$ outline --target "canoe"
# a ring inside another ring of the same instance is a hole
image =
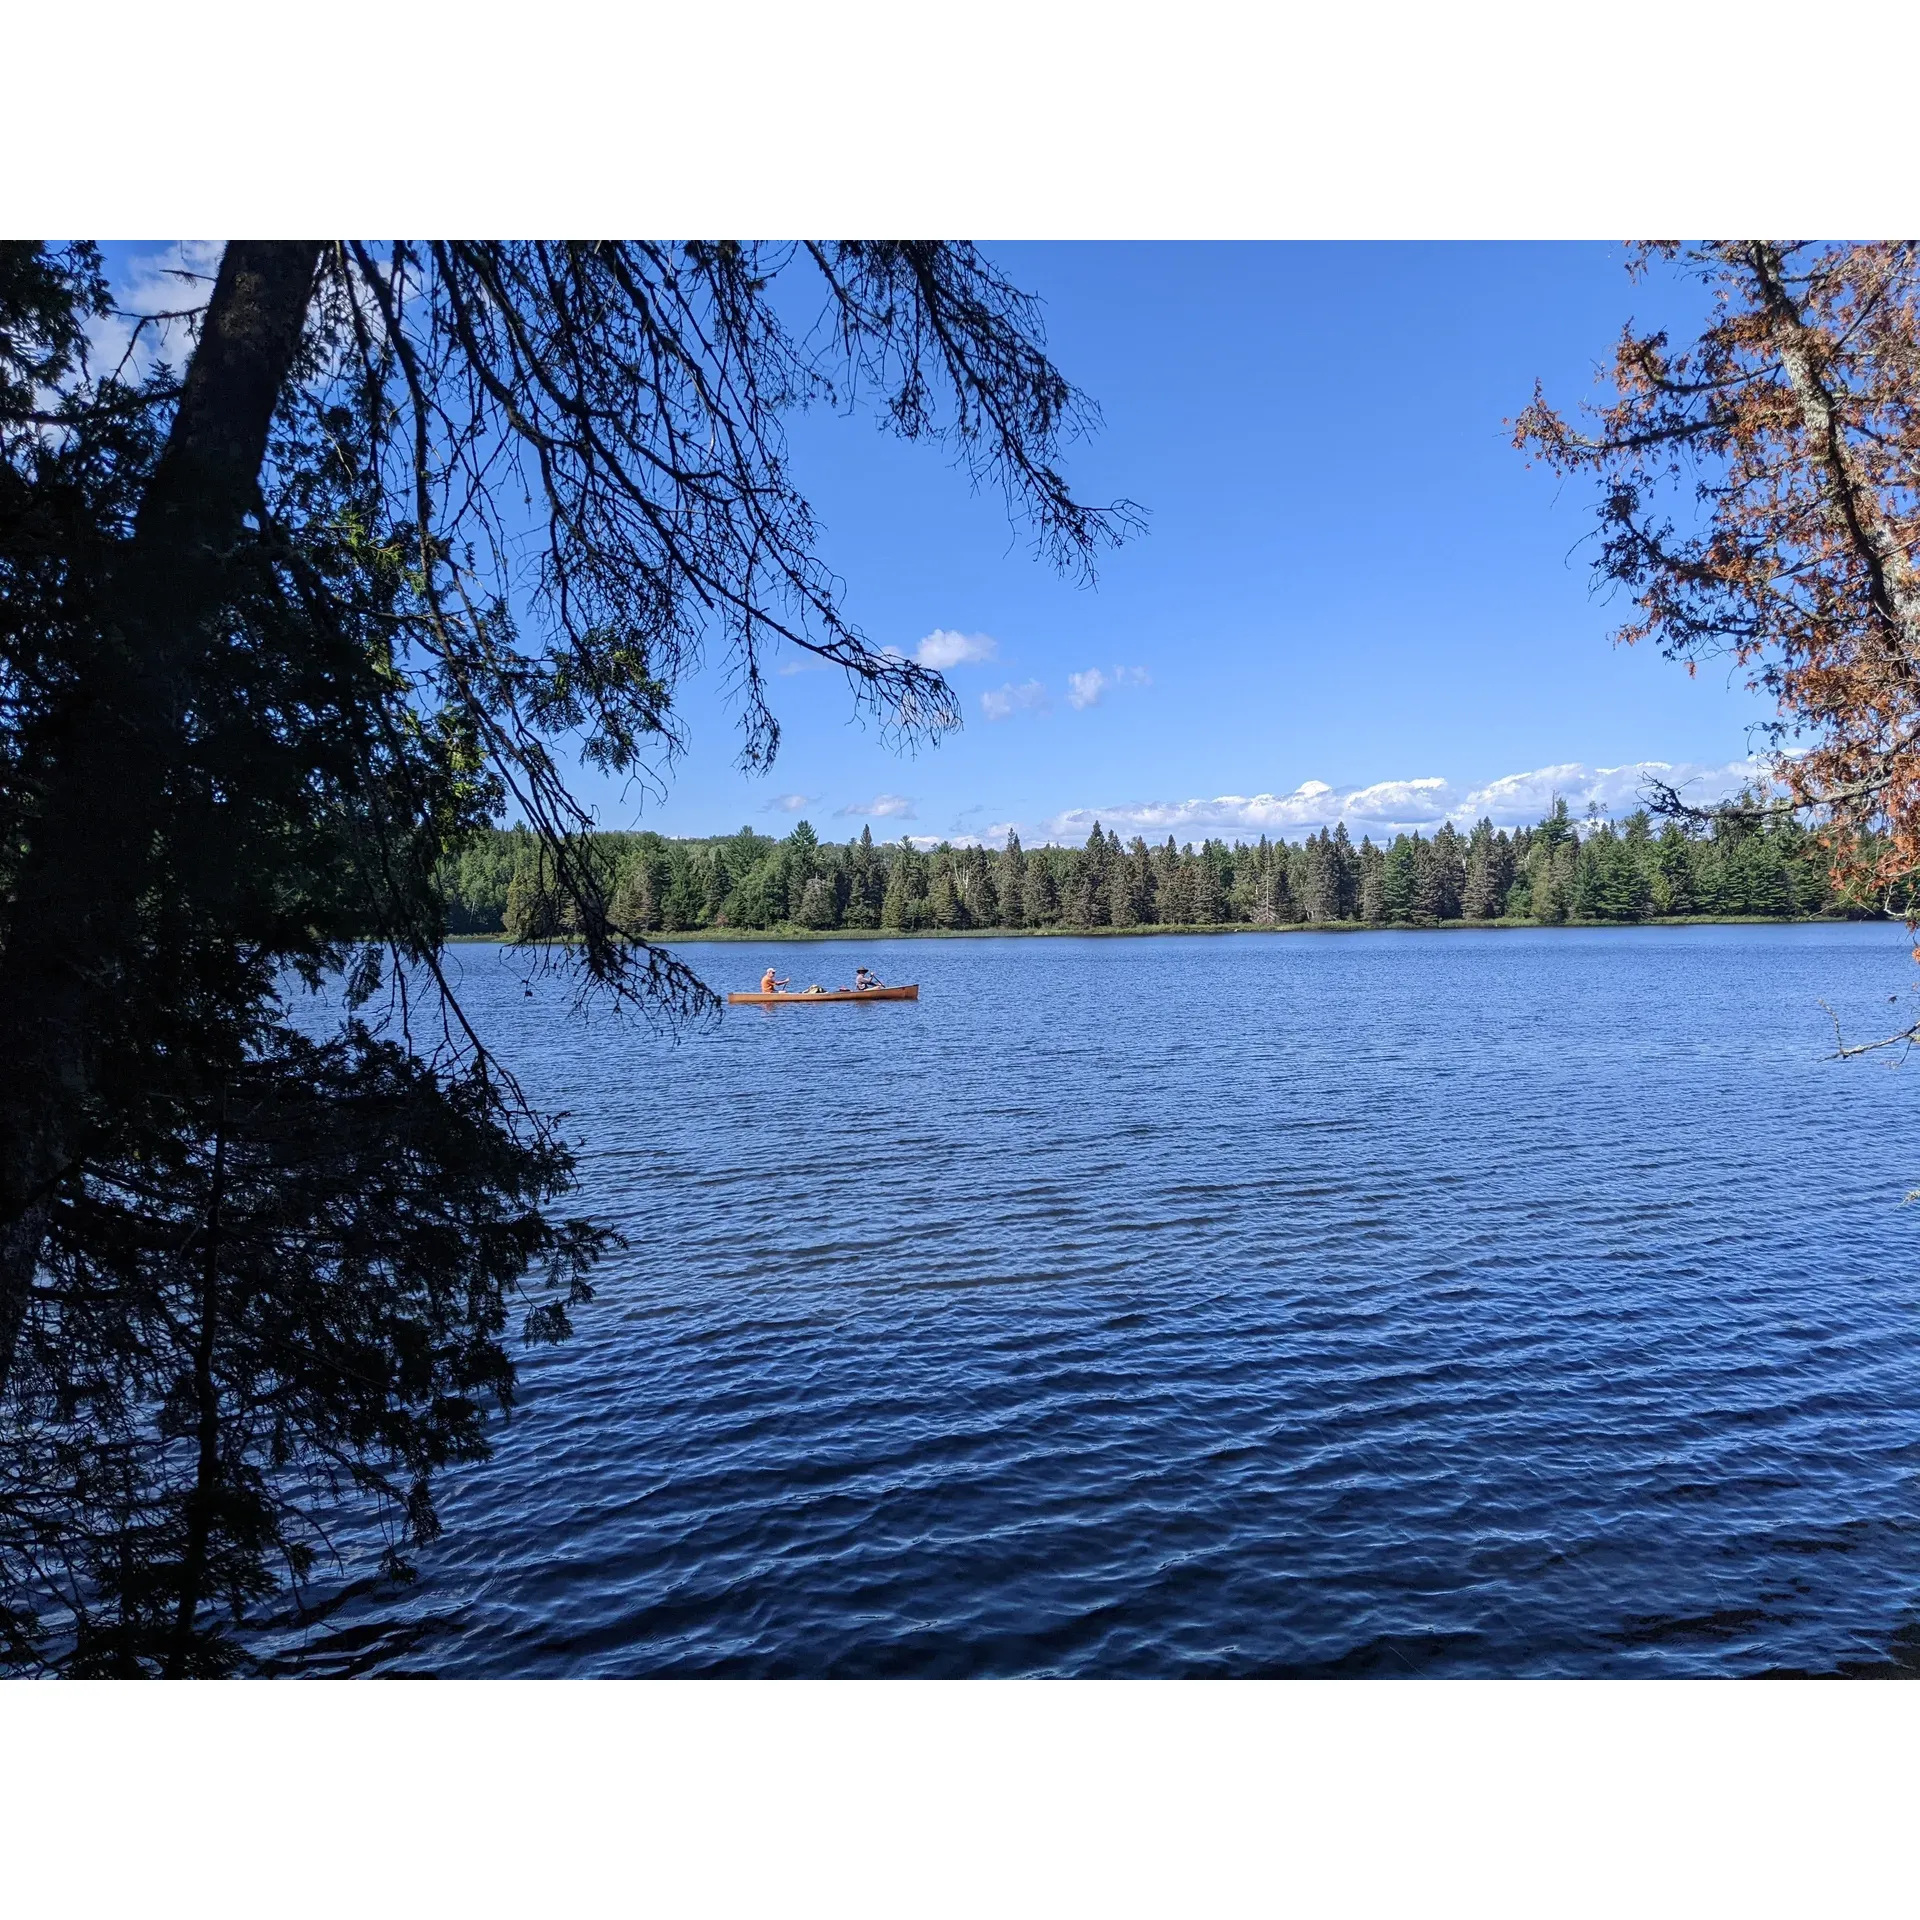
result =
[[[798,1004],[891,1000],[917,1001],[918,985],[886,986],[862,990],[835,990],[818,993],[783,991],[771,992],[730,992],[727,997],[729,1004],[741,1005]]]

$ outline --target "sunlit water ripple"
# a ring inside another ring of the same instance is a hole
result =
[[[741,1010],[677,1045],[596,1013],[512,949],[457,949],[463,999],[539,1102],[565,1108],[583,1145],[584,1208],[627,1234],[571,1344],[532,1358],[494,1461],[447,1484],[446,1531],[409,1591],[360,1585],[278,1649],[294,1666],[470,1675],[763,1674],[1736,1674],[1881,1662],[1920,1613],[1920,1209],[1920,1080],[1867,1063],[1833,1064],[1825,999],[1862,1035],[1893,1025],[1911,972],[1899,928],[1793,927],[691,947],[716,984],[748,984],[767,962],[836,985],[858,959],[923,986],[919,1004]]]

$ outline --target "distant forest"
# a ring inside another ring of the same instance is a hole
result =
[[[1539,825],[1509,833],[1484,820],[1464,835],[1451,827],[1355,845],[1342,825],[1292,844],[1282,841],[1148,845],[1095,827],[1084,847],[1022,847],[1016,835],[1001,849],[874,842],[869,829],[847,845],[823,843],[805,821],[780,840],[751,830],[713,839],[673,839],[644,831],[594,835],[593,854],[605,862],[616,920],[633,931],[663,934],[711,929],[885,932],[1320,925],[1436,925],[1448,922],[1630,922],[1665,916],[1876,917],[1907,902],[1848,898],[1834,891],[1823,845],[1791,818],[1758,823],[1725,816],[1700,829],[1637,812],[1623,822],[1573,819],[1561,801]],[[453,933],[501,933],[518,942],[566,936],[569,919],[533,834],[519,828],[480,835],[442,869]]]

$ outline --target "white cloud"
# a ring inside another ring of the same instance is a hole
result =
[[[962,665],[982,664],[997,659],[997,642],[990,636],[983,634],[965,634],[952,630],[936,629],[922,640],[912,656],[918,664],[939,671]]]
[[[1009,718],[1015,711],[1044,709],[1046,702],[1046,689],[1039,680],[1031,680],[1019,685],[1010,682],[997,689],[984,692],[981,697],[982,710],[989,721],[1000,721]]]
[[[1084,710],[1097,704],[1107,690],[1132,685],[1145,686],[1151,684],[1151,677],[1143,667],[1116,666],[1109,670],[1094,668],[1069,674],[1068,703],[1076,710]]]
[[[789,813],[799,813],[819,797],[796,793],[777,796],[770,799],[764,804],[762,811],[781,811]]]
[[[88,320],[86,328],[91,361],[96,374],[122,373],[129,380],[141,378],[162,361],[183,368],[191,348],[191,334],[186,320],[157,321],[142,328],[136,325],[141,316],[198,311],[207,305],[225,244],[219,241],[181,241],[132,257],[111,284],[116,311]]]
[[[836,810],[836,817],[853,818],[910,820],[916,818],[912,799],[905,796],[883,793],[864,803],[851,803]]]
[[[1432,774],[1341,789],[1312,779],[1286,794],[1234,795],[1067,810],[1040,825],[1040,837],[1062,843],[1084,841],[1095,822],[1128,838],[1137,833],[1149,839],[1257,836],[1293,837],[1344,821],[1352,835],[1390,836],[1403,831],[1431,832],[1450,819],[1462,831],[1483,816],[1508,829],[1533,824],[1545,815],[1557,795],[1577,819],[1595,802],[1607,817],[1618,818],[1642,805],[1648,781],[1655,777],[1682,788],[1690,803],[1710,804],[1765,776],[1765,762],[1749,759],[1716,766],[1644,762],[1607,769],[1569,762],[1503,777],[1478,786],[1464,786]]]

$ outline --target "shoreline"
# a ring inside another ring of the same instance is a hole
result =
[[[1147,938],[1163,936],[1194,936],[1455,932],[1632,930],[1636,928],[1720,925],[1787,926],[1794,925],[1901,924],[1884,916],[1821,915],[1792,917],[1723,915],[1652,916],[1636,921],[1580,919],[1548,924],[1528,919],[1463,920],[1375,925],[1356,921],[1262,925],[1246,923],[1096,927],[926,929],[840,929],[819,931],[787,926],[765,929],[710,928],[646,935],[649,942],[665,947],[699,944],[768,944],[873,943],[895,941],[1048,938]],[[530,947],[575,945],[572,936],[514,943],[503,932],[449,934],[446,944],[522,944]]]

